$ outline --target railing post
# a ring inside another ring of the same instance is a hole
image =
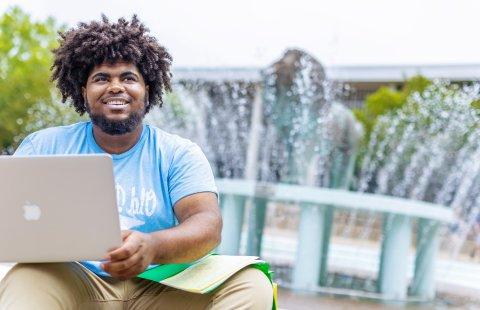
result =
[[[326,208],[311,204],[304,203],[300,204],[301,210],[301,217],[295,267],[294,266],[293,283],[293,287],[296,289],[303,289],[314,288],[318,286],[320,275],[321,262],[323,245],[322,244],[323,237],[325,220],[325,214]]]
[[[220,201],[221,205],[223,222],[222,239],[221,243],[218,248],[219,253],[227,255],[238,255],[239,253],[242,229],[244,216],[245,204],[245,197],[230,195],[221,195]]]
[[[379,292],[383,294],[386,299],[396,299],[401,300],[406,298],[407,294],[408,281],[407,276],[410,244],[411,238],[411,220],[409,216],[390,214],[384,216],[383,231],[383,238],[380,261],[380,265],[378,279],[378,286]]]
[[[263,93],[261,85],[256,85],[256,91],[252,109],[251,122],[251,127],[249,137],[249,147],[247,151],[247,159],[245,171],[245,180],[253,180],[253,181],[257,179],[258,162],[258,153],[260,141],[260,136],[262,127],[263,109],[263,103],[262,99]],[[267,203],[267,200],[262,198],[254,198],[249,201],[250,209],[249,207],[247,240],[247,255],[260,256],[263,231],[265,220],[265,215]]]
[[[411,287],[411,294],[418,297],[428,300],[434,299],[435,295],[435,262],[439,244],[439,223],[435,221],[424,219],[418,220],[416,252],[414,276]]]
[[[264,225],[265,225],[265,216],[268,200],[264,198],[255,198],[252,205],[250,209],[250,213],[248,225],[247,248],[246,253],[247,255],[260,256]]]
[[[364,135],[357,133],[360,131],[351,131],[357,134],[353,134],[348,130],[343,129],[342,133],[346,136],[348,143],[347,153],[344,148],[342,148],[337,145],[331,156],[332,164],[330,173],[331,177],[329,187],[348,190],[354,173],[356,158],[359,145],[361,138]],[[325,206],[324,225],[324,229],[321,241],[322,243],[322,250],[319,285],[322,286],[326,286],[328,278],[328,257],[334,218],[334,206]],[[336,108],[333,113],[338,117],[332,118],[336,120],[345,114],[336,115],[339,112]],[[344,124],[349,124],[349,122],[343,120]],[[337,107],[333,105],[332,109]]]
[[[320,239],[322,247],[320,258],[321,259],[319,280],[318,284],[321,286],[326,286],[328,278],[328,257],[330,245],[333,226],[334,216],[334,206],[328,205],[330,206],[324,206],[323,223],[323,232]]]

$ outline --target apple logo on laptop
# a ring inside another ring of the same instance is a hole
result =
[[[24,218],[28,221],[38,221],[41,215],[41,210],[39,206],[35,204],[33,204],[28,201],[27,201],[23,207],[24,213]]]

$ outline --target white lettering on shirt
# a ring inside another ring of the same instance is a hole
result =
[[[117,203],[118,211],[121,213],[125,204],[125,198],[126,200],[125,193],[125,192],[122,186],[118,183],[116,183],[116,189]]]
[[[128,200],[125,189],[117,182],[116,187],[117,201],[119,213],[123,211],[129,201],[128,209],[126,209],[126,213],[131,216],[140,215],[144,215],[150,217],[154,214],[157,208],[158,200],[155,191],[152,189],[146,189],[142,187],[138,192],[135,186],[130,188],[130,194]]]

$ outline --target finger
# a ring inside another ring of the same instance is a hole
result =
[[[124,243],[120,248],[109,253],[109,260],[112,261],[119,261],[127,259],[136,253],[140,248],[141,243],[139,239],[134,236],[136,235],[130,235],[124,242]]]
[[[103,257],[101,260],[104,261],[109,261],[110,259],[110,253],[115,251],[121,248],[122,246],[118,247],[113,247],[107,250],[107,252]]]
[[[143,263],[143,260],[144,256],[142,253],[138,252],[126,260],[125,260],[107,263],[102,264],[102,268],[107,272],[111,274],[120,274],[127,271],[137,265]]]
[[[112,277],[117,279],[120,280],[128,280],[135,277],[135,274],[131,273],[133,274],[123,275],[111,275]]]
[[[138,244],[134,242],[128,242],[130,243],[125,243],[122,247],[109,253],[108,256],[108,260],[111,262],[126,260],[137,252],[139,248],[139,244]]]
[[[110,258],[111,252],[116,251],[114,250],[120,249],[123,245],[119,247],[115,247],[108,249],[107,254],[101,259],[103,260],[108,261],[112,258]],[[129,230],[122,230],[121,233],[121,237],[123,243],[125,240],[133,231]]]
[[[139,264],[132,266],[130,269],[119,272],[112,274],[111,275],[111,276],[120,280],[127,280],[131,278],[135,277],[146,269],[146,267],[142,264],[139,263]]]

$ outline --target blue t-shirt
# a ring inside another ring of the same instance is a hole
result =
[[[117,202],[122,230],[134,230],[148,233],[172,227],[177,224],[173,207],[177,201],[186,196],[201,192],[217,192],[211,168],[205,156],[199,147],[190,141],[168,133],[149,125],[144,125],[139,141],[130,149],[122,154],[112,154],[116,186]],[[106,153],[97,144],[93,135],[93,127],[91,122],[82,122],[73,125],[49,128],[33,133],[26,137],[16,151],[14,155],[41,155]],[[81,262],[89,269],[99,275],[109,275],[99,268],[100,262]]]

